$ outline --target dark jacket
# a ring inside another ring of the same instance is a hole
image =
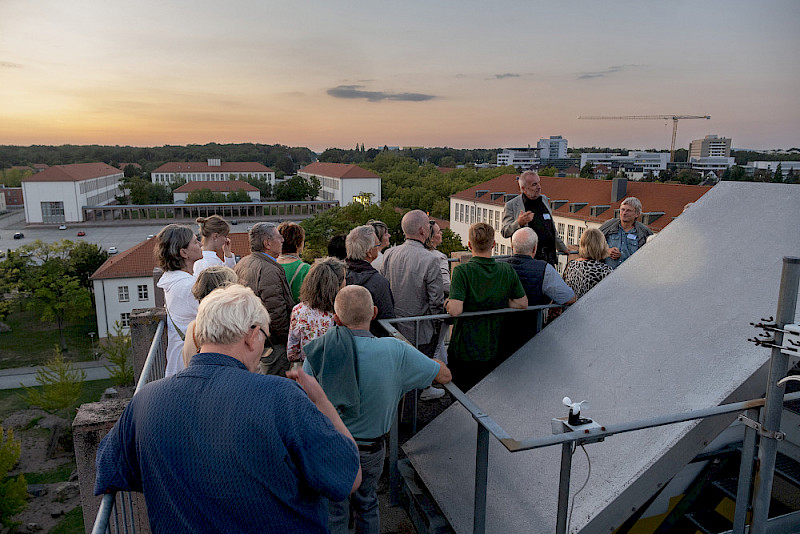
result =
[[[545,270],[548,264],[544,261],[535,259],[528,255],[515,254],[506,260],[512,267],[518,275],[527,295],[529,306],[545,304],[549,304],[551,300],[543,291],[543,285]]]
[[[379,337],[387,335],[386,331],[376,322],[380,319],[394,318],[394,300],[388,280],[383,276],[365,260],[354,260],[346,258],[347,268],[346,280],[348,285],[357,285],[365,287],[372,294],[373,303],[379,309],[376,319],[371,322],[370,329],[372,334]]]
[[[251,252],[251,254],[241,259],[234,268],[234,272],[238,275],[240,284],[251,288],[257,296],[261,299],[269,313],[270,319],[269,329],[270,333],[270,339],[273,344],[286,345],[288,337],[290,313],[295,304],[286,277],[284,268],[275,261],[260,252]]]

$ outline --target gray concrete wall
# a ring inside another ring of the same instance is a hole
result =
[[[586,414],[604,425],[695,409],[763,394],[769,352],[745,341],[756,333],[748,322],[775,314],[783,256],[800,254],[800,187],[792,185],[724,182],[717,185],[649,243],[471,391],[470,397],[516,439],[551,435],[550,418],[567,415],[560,401],[564,396],[592,402]],[[591,478],[575,503],[570,532],[611,532],[734,419],[729,416],[620,435],[585,447],[591,460]],[[555,531],[560,446],[512,454],[491,438],[486,532],[551,532]],[[457,532],[472,531],[476,423],[459,404],[453,405],[403,447],[421,477]],[[580,449],[573,457],[571,495],[581,487],[588,473],[586,457]]]

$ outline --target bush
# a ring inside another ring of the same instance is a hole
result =
[[[37,370],[36,377],[37,383],[42,386],[41,390],[22,386],[25,391],[24,396],[31,405],[39,407],[51,413],[61,412],[65,415],[71,416],[70,412],[75,406],[82,393],[84,381],[86,377],[85,372],[81,369],[76,369],[72,363],[64,360],[61,350],[56,346],[54,351],[55,356],[46,363],[44,367]]]
[[[123,332],[121,325],[116,321],[114,327],[114,334],[109,334],[103,350],[112,366],[106,366],[115,385],[120,386],[126,386],[133,385],[134,379],[134,372],[132,363],[131,344],[131,337]]]
[[[6,527],[12,527],[15,523],[11,521],[11,517],[22,511],[27,505],[27,483],[23,475],[13,478],[7,476],[8,471],[16,464],[20,456],[21,442],[13,439],[13,432],[10,428],[5,434],[2,426],[0,426],[0,524]]]

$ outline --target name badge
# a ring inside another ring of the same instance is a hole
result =
[[[638,238],[637,237],[636,234],[627,234],[628,239],[634,240]]]
[[[551,218],[550,214],[546,213],[544,214],[543,215],[543,219],[546,220],[550,220]]]

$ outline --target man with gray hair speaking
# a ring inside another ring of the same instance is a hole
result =
[[[234,285],[213,291],[200,302],[194,330],[200,350],[186,369],[167,379],[152,381],[139,390],[97,450],[95,495],[115,490],[144,492],[151,530],[155,533],[191,532],[248,533],[327,532],[327,501],[341,501],[358,488],[362,479],[357,448],[351,435],[317,381],[300,370],[288,372],[290,380],[255,373],[268,341],[269,315],[251,289]]]
[[[619,217],[607,221],[601,225],[599,229],[605,236],[609,247],[609,257],[606,258],[605,263],[614,269],[627,259],[647,242],[647,238],[654,233],[647,226],[637,220],[642,212],[642,205],[637,197],[627,197],[620,203]]]
[[[291,311],[295,304],[291,292],[283,267],[276,261],[282,250],[283,238],[273,223],[261,222],[254,225],[249,233],[251,254],[241,259],[234,269],[239,278],[239,283],[251,288],[262,301],[271,318],[271,334],[270,339],[273,349],[272,353],[263,357],[259,367],[259,373],[285,376],[290,365],[286,350],[287,345]]]

